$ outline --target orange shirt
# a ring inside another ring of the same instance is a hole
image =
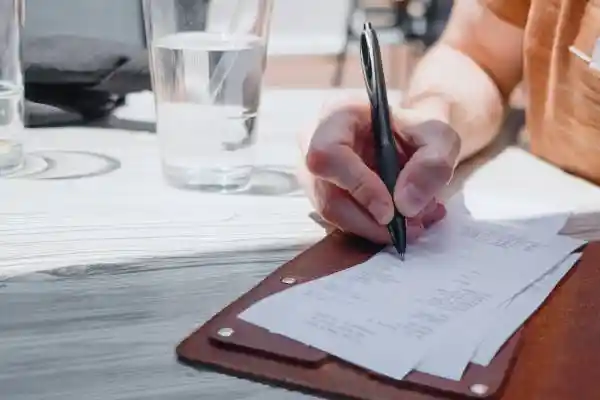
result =
[[[591,58],[596,40],[600,38],[600,0],[480,0],[499,18],[524,29],[524,83],[527,90],[527,126],[532,153],[573,174],[600,185],[600,71],[589,67],[587,62],[569,50],[570,46]]]

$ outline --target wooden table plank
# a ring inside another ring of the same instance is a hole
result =
[[[0,383],[2,398],[14,400],[79,400],[84,399],[121,400],[162,399],[176,400],[199,399],[244,399],[277,400],[309,398],[301,395],[208,372],[199,372],[177,363],[174,356],[174,346],[196,327],[252,286],[271,271],[297,252],[289,251],[241,255],[234,259],[225,257],[156,260],[148,264],[133,264],[114,267],[100,266],[84,268],[69,268],[51,273],[41,273],[13,278],[0,284]]]

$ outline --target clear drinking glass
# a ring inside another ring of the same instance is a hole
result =
[[[179,187],[216,192],[242,191],[249,184],[254,162],[253,152],[257,133],[257,113],[261,95],[262,78],[265,67],[269,28],[274,0],[144,0],[144,17],[151,64],[152,83],[155,96],[158,135],[164,176],[170,184]]]
[[[13,172],[23,165],[24,159],[24,139],[25,132],[23,118],[23,83],[20,54],[20,37],[24,11],[24,0],[0,0],[0,176]]]

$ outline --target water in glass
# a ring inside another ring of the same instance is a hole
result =
[[[201,32],[180,32],[155,40],[152,49],[153,74],[157,112],[157,130],[161,146],[163,169],[168,181],[177,186],[213,191],[235,191],[245,188],[249,183],[253,166],[253,148],[256,140],[257,120],[257,110],[259,105],[265,52],[263,40],[256,36]]]

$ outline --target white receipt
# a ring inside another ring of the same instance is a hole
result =
[[[483,358],[483,354],[489,355],[495,347],[491,344],[498,345],[498,349],[515,331],[505,336],[492,333],[489,328],[498,320],[499,314],[510,304],[511,298],[498,306],[492,305],[469,320],[464,322],[464,326],[458,326],[454,332],[446,332],[444,336],[439,343],[431,348],[426,356],[418,365],[416,369],[421,372],[451,380],[460,380],[469,363],[477,350],[477,346],[488,332],[492,335],[495,340],[487,341],[486,350],[479,350],[480,360],[488,360]],[[517,220],[506,220],[498,221],[500,225],[516,228],[525,229],[531,234],[541,237],[551,238],[557,235],[566,222],[566,215],[552,215],[529,219]],[[461,213],[462,198],[459,196],[449,202],[452,211],[456,214]],[[526,293],[538,286],[537,282],[524,289]],[[564,264],[559,264],[546,275],[551,275]],[[508,313],[516,312],[522,315],[521,310],[510,308]],[[523,293],[522,299],[531,298],[528,294]],[[573,255],[564,262],[570,263]],[[547,296],[552,288],[548,288]],[[531,307],[525,307],[527,311]],[[538,280],[544,279],[545,275]],[[492,360],[493,354],[488,361]]]
[[[477,364],[487,366],[492,360],[503,345],[526,321],[543,303],[552,291],[578,261],[582,254],[573,254],[557,267],[507,303],[496,314],[492,324],[488,327],[484,340],[478,346],[472,361]]]
[[[403,263],[390,250],[383,251],[360,265],[320,279],[302,284],[264,299],[240,314],[241,319],[322,350],[356,365],[395,379],[401,379],[418,365],[430,348],[462,322],[490,307],[497,307],[536,280],[583,242],[561,236],[539,239],[527,232],[499,225],[454,218],[431,229],[420,242],[411,246]]]
[[[498,196],[480,196],[483,198],[475,198],[468,202],[465,200],[464,193],[460,192],[449,199],[445,204],[450,217],[457,216],[460,218],[467,216],[477,221],[483,221],[500,224],[509,227],[525,229],[539,237],[544,236],[551,237],[557,235],[565,226],[571,214],[569,213],[557,213],[545,215],[539,215],[523,217],[522,213],[516,212],[511,212],[511,207],[507,206],[506,198],[498,199]],[[504,208],[503,213],[497,210]]]
[[[459,381],[467,367],[479,343],[491,324],[494,317],[494,312],[505,304],[503,302],[500,306],[497,304],[491,304],[461,323],[461,326],[457,326],[453,329],[447,329],[441,339],[429,349],[426,355],[418,364],[414,370],[421,372],[451,380]]]
[[[445,332],[444,338],[436,345],[431,348],[426,356],[418,365],[416,369],[421,372],[452,380],[460,380],[470,361],[485,366],[489,364],[500,349],[518,329],[539,307],[579,258],[581,254],[572,254],[536,281],[510,299],[505,301],[499,305],[486,308],[477,315],[473,315],[469,320],[463,321],[464,326],[458,327],[452,332]]]

